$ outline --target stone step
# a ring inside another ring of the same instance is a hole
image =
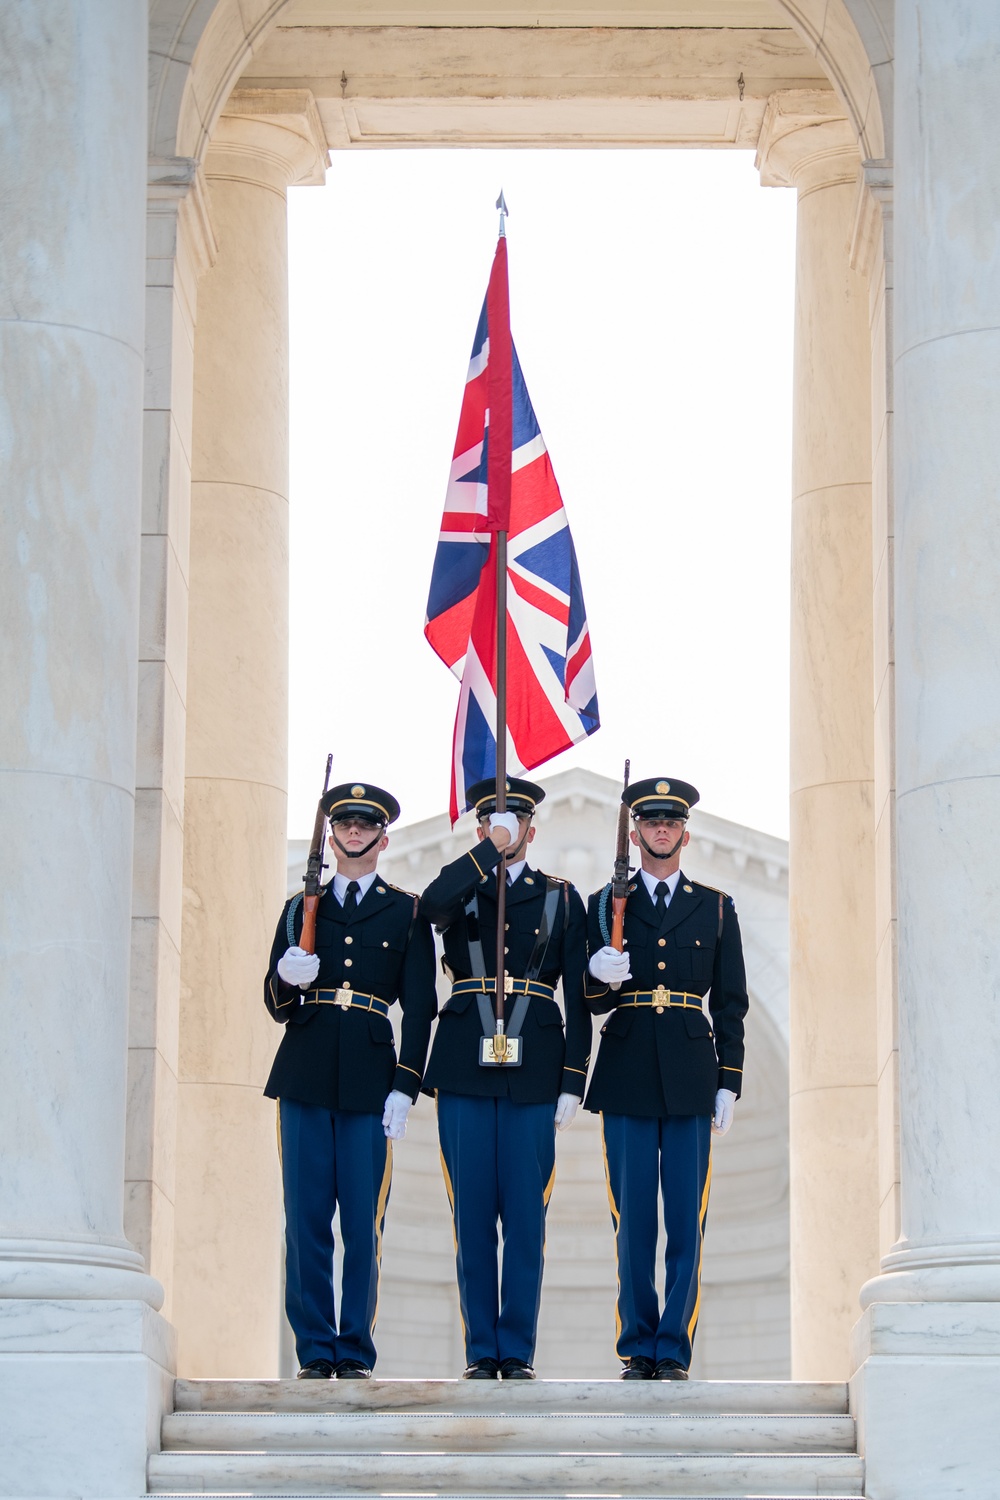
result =
[[[396,1413],[382,1412],[246,1413],[180,1412],[163,1418],[162,1445],[166,1451],[201,1451],[362,1453],[492,1452],[586,1454],[632,1453],[642,1451],[665,1453],[855,1453],[855,1424],[850,1416],[678,1413],[607,1414],[587,1411],[570,1414],[538,1413],[486,1413],[466,1411],[450,1415],[437,1412]]]
[[[851,1454],[644,1453],[640,1454],[520,1453],[504,1450],[500,1453],[332,1453],[162,1452],[149,1459],[149,1492],[157,1494],[238,1493],[255,1496],[284,1495],[371,1496],[430,1493],[451,1497],[475,1494],[493,1497],[531,1494],[548,1497],[568,1495],[690,1497],[776,1496],[862,1496],[863,1462]]]
[[[176,1411],[285,1412],[340,1411],[413,1411],[570,1412],[584,1410],[601,1413],[680,1412],[845,1415],[848,1410],[847,1385],[842,1382],[743,1381],[625,1382],[618,1380],[542,1380],[519,1382],[408,1379],[356,1381],[239,1380],[176,1380],[174,1402]]]

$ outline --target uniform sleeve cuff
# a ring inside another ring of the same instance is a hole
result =
[[[301,993],[292,987],[285,984],[276,972],[270,977],[269,984],[270,992],[275,1010],[280,1010],[296,1004],[301,998]]]
[[[422,1077],[414,1070],[402,1064],[397,1064],[393,1085],[393,1089],[406,1095],[415,1103],[420,1090]]]
[[[585,1091],[586,1081],[586,1071],[566,1066],[563,1071],[560,1092],[570,1094],[582,1099]]]

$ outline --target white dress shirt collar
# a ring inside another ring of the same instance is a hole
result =
[[[640,873],[651,898],[655,905],[656,897],[656,886],[660,878],[641,867]],[[681,877],[681,872],[679,868],[666,878],[667,890],[666,903],[668,906],[674,894]]]
[[[359,886],[359,892],[357,898],[359,904],[377,877],[377,871],[372,871],[366,874],[354,877],[347,876],[338,871],[334,876],[332,881],[334,895],[340,905],[344,905],[348,885],[353,878]]]
[[[512,863],[508,863],[507,870],[508,885],[512,885],[519,877],[526,867],[527,862],[525,858]]]

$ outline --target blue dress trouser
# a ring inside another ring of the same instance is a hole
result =
[[[438,1129],[446,1184],[454,1220],[458,1286],[467,1360],[515,1358],[529,1364],[533,1360],[542,1282],[546,1212],[555,1177],[555,1104],[516,1104],[507,1099],[437,1093]],[[498,1266],[498,1219],[503,1231],[502,1276]]]
[[[383,1226],[392,1173],[392,1144],[385,1136],[379,1114],[337,1111],[282,1098],[279,1104],[281,1162],[286,1222],[286,1313],[295,1335],[296,1351],[300,1366],[322,1358],[335,1365],[348,1357],[374,1369],[376,1357],[373,1335],[376,1320]],[[333,1280],[334,1237],[332,1219],[339,1204],[343,1257],[340,1318],[338,1327]]]
[[[674,1116],[651,1118],[601,1113],[605,1160],[618,1263],[617,1332],[616,1350],[622,1361],[639,1355],[651,1360],[671,1359],[688,1369],[699,1315],[702,1253],[711,1178],[711,1116]],[[660,1312],[655,1281],[658,1188],[662,1196],[666,1235],[664,1307]]]

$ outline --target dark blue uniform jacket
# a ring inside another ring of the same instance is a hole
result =
[[[509,1096],[515,1103],[554,1103],[561,1092],[583,1096],[589,1059],[592,1022],[583,996],[583,975],[586,959],[586,915],[579,893],[567,882],[560,882],[561,895],[539,981],[554,987],[562,978],[565,1024],[557,1001],[533,996],[522,1024],[523,1062],[519,1068],[487,1068],[479,1065],[479,1039],[484,1034],[475,994],[452,995],[442,1008],[425,1078],[425,1089],[480,1096]],[[495,868],[501,856],[491,841],[487,840],[445,867],[422,895],[419,910],[443,932],[445,964],[454,980],[473,977],[469,953],[465,902],[473,889],[478,891],[481,940],[487,976],[495,977],[497,912]],[[527,866],[506,892],[507,973],[523,979],[533,951],[545,901],[547,876]],[[509,1021],[517,996],[507,996],[504,1013]]]
[[[277,927],[264,986],[265,1005],[274,1019],[287,1025],[265,1089],[267,1097],[293,1099],[329,1109],[381,1113],[387,1095],[393,1088],[415,1099],[419,1091],[436,1004],[434,944],[430,926],[416,911],[416,898],[377,877],[349,917],[328,885],[321,896],[316,927],[316,949],[321,965],[314,987],[334,990],[346,984],[359,993],[373,994],[390,1003],[398,999],[403,1011],[399,1061],[389,1018],[374,1010],[302,1003],[303,991],[285,984],[276,973],[276,964],[290,944],[287,925],[290,902],[286,904]],[[296,944],[301,931],[303,906],[299,901],[293,924]]]
[[[624,937],[632,975],[617,993],[586,974],[586,998],[594,1014],[611,1013],[601,1028],[601,1041],[585,1106],[590,1111],[651,1117],[712,1114],[717,1088],[725,1087],[740,1095],[744,1054],[744,1022],[748,1001],[740,928],[731,897],[687,879],[683,873],[661,923],[643,879],[631,883],[625,913]],[[627,1004],[634,991],[653,991],[660,985],[671,991],[709,998],[711,1024],[694,1000],[688,1007]],[[600,893],[593,894],[588,902],[588,945],[590,954],[607,944],[599,919]]]

